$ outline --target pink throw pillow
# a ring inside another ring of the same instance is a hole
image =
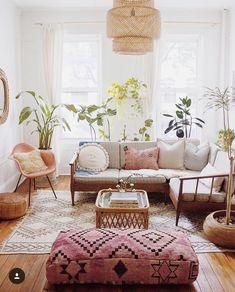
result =
[[[137,150],[133,148],[129,147],[125,147],[125,169],[128,170],[149,169],[153,169],[158,170],[159,168],[157,161],[158,161],[159,148],[158,147],[154,147],[143,150]]]

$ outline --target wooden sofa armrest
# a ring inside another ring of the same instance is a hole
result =
[[[72,181],[74,175],[77,168],[78,163],[78,159],[79,155],[77,152],[75,152],[70,162],[69,163],[70,167],[71,181]]]
[[[210,201],[212,194],[214,181],[216,177],[229,177],[229,174],[227,173],[225,173],[223,174],[208,175],[204,176],[193,176],[181,177],[179,178],[180,182],[179,191],[179,201],[181,201],[183,194],[183,185],[184,181],[192,180],[196,180],[196,184],[195,189],[193,201],[197,200],[196,199],[198,188],[198,186],[200,179],[210,179],[211,177],[211,181],[209,197],[208,201]],[[234,173],[233,174],[234,176]]]
[[[220,177],[227,177],[230,175],[227,173],[223,173],[225,174],[218,174],[212,175],[202,176],[198,175],[200,176],[191,176],[179,177],[179,179],[183,181],[186,180],[193,180],[197,179],[201,180],[200,179]]]

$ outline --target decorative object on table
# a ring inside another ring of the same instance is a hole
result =
[[[134,55],[138,55],[153,51],[153,40],[159,38],[161,25],[160,14],[159,10],[154,8],[154,2],[151,0],[113,0],[114,8],[110,9],[107,14],[107,36],[113,39],[113,51],[120,54]]]
[[[120,179],[119,182],[116,187],[117,187],[118,191],[121,192],[125,192],[129,190],[132,191],[134,190],[134,187],[133,178],[137,176],[142,176],[141,174],[135,173],[128,176],[128,177],[124,179]]]
[[[20,174],[15,190],[16,191],[20,182],[22,176],[23,176],[29,179],[29,195],[28,204],[30,207],[31,187],[32,179],[34,182],[34,189],[36,186],[35,179],[39,177],[46,177],[54,194],[55,198],[57,198],[49,177],[49,174],[54,173],[56,169],[56,166],[54,154],[49,150],[37,150],[31,145],[24,143],[20,143],[15,146],[11,153],[10,158],[16,162],[16,166]]]
[[[0,124],[3,124],[6,120],[8,116],[9,108],[9,90],[7,78],[5,73],[1,68],[0,70]]]
[[[19,116],[19,124],[21,124],[27,120],[26,126],[33,123],[36,125],[36,129],[30,133],[38,133],[38,145],[39,149],[51,149],[51,145],[54,132],[56,127],[61,126],[65,130],[71,130],[69,125],[66,120],[66,119],[57,114],[56,113],[60,107],[64,107],[69,111],[76,113],[76,109],[74,105],[70,104],[63,104],[55,105],[47,103],[45,99],[40,95],[33,91],[24,91],[19,93],[16,97],[16,99],[20,98],[23,95],[27,93],[33,98],[35,103],[35,107],[27,106],[22,109]]]
[[[99,191],[96,201],[96,228],[142,228],[147,229],[149,224],[149,204],[148,197],[146,191],[142,190],[122,191],[121,192],[117,189],[104,189]],[[112,196],[117,197],[120,203],[112,203]],[[122,198],[125,198],[125,203],[129,206],[124,206]],[[130,196],[131,199],[128,205],[128,196]],[[135,197],[138,199],[136,203]]]
[[[15,193],[1,193],[0,196],[0,219],[8,220],[11,219],[15,219],[24,216],[27,210],[27,199],[22,195]]]
[[[82,230],[76,229],[61,232],[53,244],[49,257],[46,264],[46,275],[48,282],[52,284],[93,283],[100,283],[105,284],[109,283],[122,285],[123,284],[150,284],[154,285],[163,284],[190,284],[196,280],[199,270],[199,264],[198,259],[187,236],[181,232],[171,231],[132,229],[96,229],[95,228]],[[160,287],[156,286],[156,292]],[[149,290],[146,287],[142,290]]]
[[[229,175],[227,184],[226,197],[226,211],[220,210],[213,213],[208,216],[205,220],[203,227],[204,231],[209,239],[216,244],[227,247],[235,248],[235,211],[232,211],[231,207],[232,203],[232,199],[234,195],[234,162],[235,156],[233,148],[232,150],[233,132],[230,127],[230,115],[229,115],[231,107],[235,104],[235,97],[233,91],[228,88],[221,90],[217,87],[214,89],[207,88],[205,96],[208,100],[207,107],[209,109],[222,110],[223,116],[224,133],[226,133],[226,139],[222,145],[222,148],[226,150],[230,163],[230,167],[228,171]]]
[[[187,97],[181,98],[180,99],[180,103],[176,104],[175,103],[176,109],[175,116],[174,116],[170,114],[164,114],[162,115],[171,119],[164,133],[166,134],[173,130],[174,131],[176,132],[176,136],[179,138],[190,138],[191,136],[193,124],[201,128],[203,128],[203,124],[205,123],[201,118],[193,117],[192,116],[190,112],[190,108],[192,103],[192,100],[186,96]]]

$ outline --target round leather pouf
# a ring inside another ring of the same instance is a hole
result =
[[[0,218],[3,219],[13,219],[18,218],[24,215],[25,215],[27,208],[27,199],[24,197],[16,193],[0,193]]]

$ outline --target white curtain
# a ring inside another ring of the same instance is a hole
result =
[[[42,40],[43,60],[43,64],[45,81],[47,97],[49,104],[56,104],[60,103],[61,85],[62,66],[63,46],[63,24],[59,24],[55,23],[56,24],[43,24],[42,29]],[[58,133],[59,132],[55,131],[53,139],[52,144],[53,151],[56,157],[57,165],[58,165],[60,161],[59,150],[59,138]]]
[[[159,136],[157,119],[157,117],[158,119],[160,114],[158,104],[160,104],[160,96],[159,92],[160,84],[160,40],[155,40],[154,43],[154,50],[152,54],[151,67],[150,89],[152,90],[150,92],[149,103],[148,107],[152,117],[153,121],[153,139],[155,139]]]

